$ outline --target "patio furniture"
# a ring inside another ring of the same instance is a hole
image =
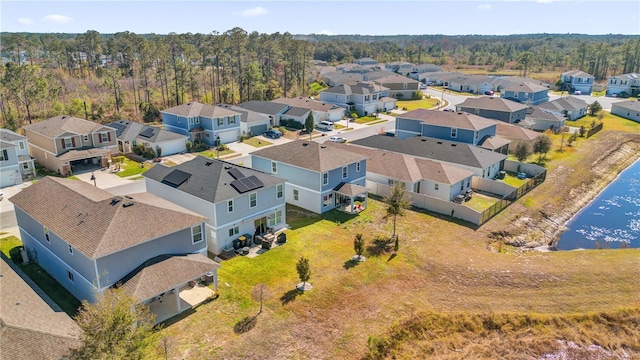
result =
[[[244,255],[248,255],[250,250],[250,248],[245,246],[245,247],[242,248],[242,254]]]
[[[286,233],[282,232],[284,233],[279,234],[277,238],[277,242],[280,244],[282,244],[286,243]]]
[[[272,243],[270,241],[266,240],[263,239],[262,242],[262,249],[266,249],[267,250],[271,249],[272,245]]]

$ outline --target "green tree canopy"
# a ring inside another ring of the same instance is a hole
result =
[[[549,136],[545,135],[541,135],[534,141],[533,148],[533,152],[537,154],[538,154],[538,162],[541,162],[544,156],[550,151],[552,143],[552,141]]]
[[[297,263],[296,266],[296,270],[299,276],[300,281],[303,282],[303,289],[306,284],[306,283],[310,280],[311,272],[309,264],[309,259],[302,257],[301,257]]]
[[[405,210],[410,207],[411,203],[405,198],[405,191],[403,182],[395,181],[388,195],[383,199],[387,206],[385,220],[392,216],[393,220],[393,237],[396,238],[396,226],[397,216],[402,216],[405,214]]]
[[[532,153],[532,151],[530,143],[526,141],[519,141],[516,145],[513,152],[514,155],[519,162],[524,162]]]

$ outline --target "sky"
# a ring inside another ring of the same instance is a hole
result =
[[[61,1],[1,0],[0,5],[0,32],[79,33],[94,30],[104,34],[128,31],[138,34],[154,33],[158,34],[177,33],[222,33],[237,26],[248,32],[273,33],[345,35],[349,34],[372,35],[417,35],[426,34],[465,35],[469,34],[498,35],[543,33],[564,34],[568,33],[640,35],[640,0],[603,1],[599,0],[512,0],[490,1],[420,0],[406,1],[354,0],[332,1],[297,0],[281,1],[210,1],[129,0],[99,1]]]

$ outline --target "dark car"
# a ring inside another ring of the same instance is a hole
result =
[[[283,135],[282,134],[279,130],[273,129],[266,131],[264,134],[265,137],[275,139],[279,138]]]
[[[490,90],[489,91],[485,91],[484,94],[487,95],[491,96],[494,95],[494,91]]]

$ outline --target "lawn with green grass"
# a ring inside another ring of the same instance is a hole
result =
[[[479,212],[483,212],[492,206],[499,201],[497,198],[495,198],[478,194],[474,194],[468,202],[467,200],[464,204],[468,207]]]
[[[71,317],[75,316],[81,304],[77,299],[36,263],[30,263],[28,264],[22,264],[18,265],[23,272],[32,280],[57,304]],[[7,258],[16,263],[21,262],[21,257],[19,249],[22,245],[21,241],[16,236],[11,236],[0,239],[0,250]]]
[[[361,117],[357,118],[353,121],[356,123],[361,124],[367,124],[376,121],[380,120],[380,118],[369,116],[363,116]]]
[[[236,153],[234,151],[227,148],[226,150],[220,151],[216,151],[215,149],[211,149],[199,152],[200,155],[211,158],[216,158]]]
[[[273,144],[273,143],[257,137],[252,137],[250,138],[244,139],[243,142],[244,143],[257,148],[268,146]]]
[[[120,177],[126,177],[134,175],[139,175],[143,173],[155,165],[148,162],[141,163],[124,157],[124,161],[121,165],[121,170],[115,173],[117,175]]]
[[[396,103],[399,109],[407,109],[407,111],[411,111],[417,109],[430,109],[434,108],[439,105],[440,99],[434,97],[428,98],[426,97],[420,100],[398,100]]]

